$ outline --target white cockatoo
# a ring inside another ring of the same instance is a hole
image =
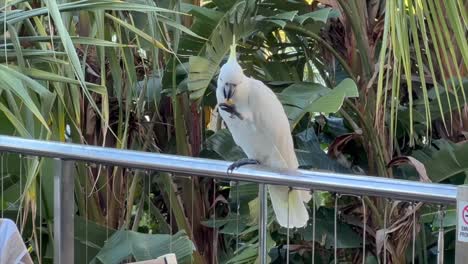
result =
[[[260,81],[246,76],[236,58],[236,47],[233,43],[230,52],[230,56],[227,62],[221,67],[216,92],[219,112],[231,133],[236,144],[242,148],[248,158],[236,162],[230,166],[231,170],[246,164],[260,164],[264,166],[280,169],[290,169],[294,170],[298,168],[298,162],[295,153],[289,123],[283,107],[273,91]],[[291,228],[305,226],[309,218],[306,204],[311,198],[310,192],[305,190],[292,190],[286,186],[277,186],[269,185],[268,188],[273,208],[278,222],[281,226]]]

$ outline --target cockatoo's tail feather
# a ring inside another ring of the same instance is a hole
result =
[[[281,226],[289,228],[299,228],[304,227],[307,223],[309,219],[309,215],[305,205],[311,198],[310,192],[303,190],[290,190],[289,187],[283,186],[268,186],[273,208],[278,222]]]

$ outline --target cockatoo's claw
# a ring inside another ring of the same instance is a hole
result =
[[[226,103],[220,103],[219,106],[220,109],[231,114],[231,119],[234,116],[238,117],[241,120],[243,120],[243,116],[238,112],[237,111],[235,105],[231,105]]]
[[[231,174],[233,170],[234,170],[242,166],[249,165],[256,165],[260,164],[258,160],[245,158],[237,161],[230,165],[227,170],[227,174]]]

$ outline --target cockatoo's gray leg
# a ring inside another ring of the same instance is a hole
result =
[[[227,172],[228,174],[232,173],[233,170],[238,168],[242,166],[249,165],[253,165],[260,164],[258,160],[245,158],[243,159],[241,159],[235,162],[228,167]]]

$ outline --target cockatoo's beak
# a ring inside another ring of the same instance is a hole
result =
[[[232,97],[234,93],[234,89],[232,84],[228,84],[229,86],[229,90],[228,88],[227,92],[225,88],[224,93],[225,97],[224,102],[223,102],[219,104],[220,109],[227,112],[231,114],[231,118],[235,117],[234,116],[238,117],[241,120],[243,120],[243,118],[241,114],[236,110],[236,105]]]
[[[232,98],[228,98],[230,99],[225,99],[224,103],[227,105],[231,106],[234,105],[234,100],[233,102]]]
[[[235,88],[235,84],[227,83],[226,84],[224,88],[224,95],[225,99],[224,103],[231,106],[234,105],[234,102],[232,98],[234,94]]]

